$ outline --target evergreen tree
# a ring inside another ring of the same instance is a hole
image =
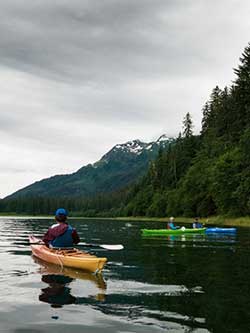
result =
[[[202,110],[203,115],[202,120],[202,127],[201,134],[204,135],[208,129],[209,127],[209,118],[211,110],[210,109],[209,104],[210,103],[206,102]]]
[[[189,112],[188,112],[184,118],[183,123],[183,136],[186,138],[188,138],[192,136],[193,134],[193,126],[191,116]]]
[[[235,108],[237,111],[237,122],[235,123],[238,131],[242,131],[242,130],[249,125],[250,119],[250,44],[248,44],[240,58],[240,64],[237,69],[234,69],[235,74],[236,72],[237,77],[234,83],[234,88],[233,86],[232,94],[234,98]]]

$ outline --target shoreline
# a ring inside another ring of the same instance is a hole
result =
[[[234,217],[215,216],[205,218],[200,218],[201,222],[206,225],[231,226],[237,226],[250,227],[250,216],[233,218]],[[168,223],[169,217],[160,218],[146,217],[99,217],[69,216],[69,220],[78,220],[82,219],[89,220],[115,220],[119,221],[138,222],[159,222]],[[46,216],[24,215],[16,215],[12,214],[8,215],[7,214],[1,215],[0,213],[0,219],[50,219],[54,220],[54,216],[50,215]],[[175,217],[175,223],[183,223],[185,224],[193,222],[193,218],[181,217]]]
[[[237,218],[218,216],[212,216],[214,217],[202,218],[198,219],[206,226],[207,225],[228,226],[235,226],[250,227],[250,216],[244,217],[237,217]],[[168,217],[164,218],[157,218],[137,217],[121,217],[117,218],[111,218],[113,219],[134,222],[132,221],[151,222],[162,222],[166,223],[170,220],[169,219]],[[192,223],[194,219],[193,218],[181,217],[175,217],[175,223],[182,223],[186,224],[188,223]]]

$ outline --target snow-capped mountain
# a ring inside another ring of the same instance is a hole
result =
[[[67,175],[59,175],[36,182],[14,193],[8,197],[29,196],[87,196],[99,193],[108,192],[120,189],[130,184],[135,181],[144,174],[147,170],[150,162],[156,158],[160,147],[166,147],[175,139],[162,135],[155,141],[147,143],[139,140],[129,141],[125,143],[116,145],[99,160],[95,163],[84,166],[74,173]]]
[[[165,134],[161,136],[155,141],[149,143],[143,142],[137,139],[136,140],[125,142],[127,143],[119,144],[115,145],[109,152],[102,157],[101,161],[108,160],[114,157],[114,154],[130,154],[138,156],[147,151],[152,151],[150,152],[157,151],[157,153],[160,146],[164,148],[171,143],[175,139],[167,137]]]

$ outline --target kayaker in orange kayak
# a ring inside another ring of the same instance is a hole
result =
[[[174,223],[174,217],[170,217],[169,222],[167,224],[167,229],[175,230],[181,228],[179,226],[175,226]]]
[[[49,247],[63,248],[66,247],[73,247],[74,244],[79,244],[80,240],[79,236],[75,228],[74,228],[67,223],[67,217],[68,213],[66,209],[62,208],[58,208],[55,214],[55,219],[57,223],[51,226],[45,234],[42,240],[48,248]]]

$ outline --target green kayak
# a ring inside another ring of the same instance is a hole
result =
[[[173,230],[171,229],[141,229],[142,231],[143,236],[158,236],[182,234],[191,233],[204,233],[206,229],[207,228],[198,228],[200,229],[189,228],[181,227],[183,228]]]

